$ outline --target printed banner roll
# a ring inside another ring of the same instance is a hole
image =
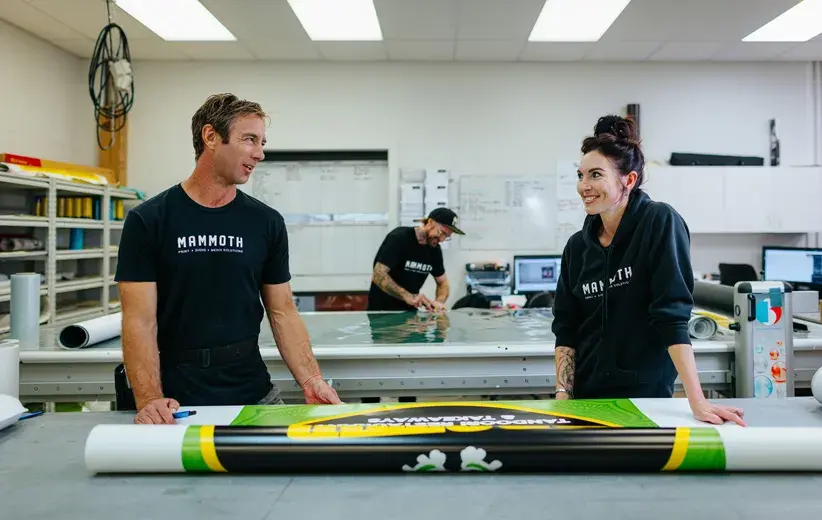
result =
[[[717,322],[707,316],[692,316],[688,324],[689,334],[693,339],[702,340],[709,340],[715,335],[718,330]]]
[[[174,425],[168,426],[128,425],[101,425],[93,428],[86,445],[85,460],[88,470],[94,473],[205,473],[380,473],[403,472],[606,472],[715,471],[822,471],[822,428],[718,428],[710,427],[648,428],[488,426],[454,427],[431,425],[368,425],[350,426],[326,423],[317,425],[259,426]]]
[[[96,318],[67,326],[62,329],[58,337],[58,342],[61,347],[65,349],[78,349],[93,345],[121,335],[122,325],[122,313],[117,313]]]

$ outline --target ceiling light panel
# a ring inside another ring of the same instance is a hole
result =
[[[373,0],[288,0],[289,4],[311,40],[316,41],[381,41],[383,37]]]
[[[235,36],[209,11],[197,0],[115,0],[116,5],[166,41],[236,41]]]
[[[599,40],[620,15],[630,2],[630,0],[546,0],[546,1],[529,37],[530,42],[594,42]]]
[[[804,0],[744,38],[742,42],[805,42],[822,33],[822,0]]]

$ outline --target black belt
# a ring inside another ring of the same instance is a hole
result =
[[[189,365],[204,368],[211,366],[227,364],[243,358],[259,350],[257,338],[253,339],[216,347],[197,349],[176,349],[160,350],[160,361],[166,363],[172,363],[180,365]]]

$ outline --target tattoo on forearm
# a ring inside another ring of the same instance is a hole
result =
[[[567,347],[557,347],[555,350],[555,357],[557,373],[557,386],[566,389],[572,396],[574,386],[575,364],[575,353],[574,349]]]
[[[374,269],[372,278],[376,285],[380,287],[385,292],[399,299],[404,299],[409,293],[395,282],[388,273],[388,267],[383,264],[378,263]]]

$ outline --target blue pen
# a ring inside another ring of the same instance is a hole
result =
[[[175,419],[179,419],[188,417],[194,415],[196,415],[197,412],[193,410],[188,410],[190,411],[181,411],[175,412],[172,414]]]
[[[30,418],[38,416],[43,414],[45,412],[42,410],[37,410],[39,411],[31,412],[27,413],[20,416],[18,420],[22,421]]]

